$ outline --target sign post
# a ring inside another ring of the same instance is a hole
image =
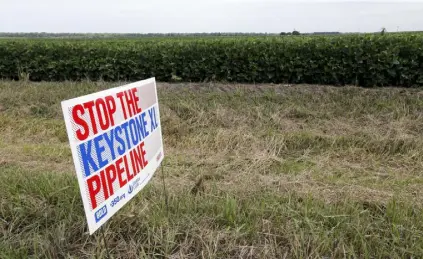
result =
[[[104,244],[106,252],[107,259],[110,259],[111,258],[110,255],[109,249],[107,243],[104,232],[105,232],[104,230],[104,226],[101,230],[102,234],[102,237]]]
[[[164,156],[157,92],[155,79],[151,78],[119,87],[91,94],[62,102],[62,107],[71,149],[90,235],[107,221],[139,192],[149,181],[163,160]]]

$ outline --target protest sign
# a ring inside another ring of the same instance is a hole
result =
[[[62,102],[62,108],[79,185],[90,234],[94,232],[129,201],[147,184],[164,158],[157,92],[155,79],[151,78],[119,87],[68,100]]]

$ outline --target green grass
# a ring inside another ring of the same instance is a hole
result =
[[[156,174],[151,183],[109,221],[105,228],[113,258],[402,258],[419,258],[423,256],[423,179],[423,91],[416,89],[379,88],[367,89],[353,87],[254,85],[194,84],[159,84],[159,96],[166,157],[164,164],[169,200],[169,212],[166,208],[160,172]],[[86,224],[59,101],[119,85],[100,82],[37,83],[0,81],[0,258],[104,258],[105,254],[100,233],[89,236]]]

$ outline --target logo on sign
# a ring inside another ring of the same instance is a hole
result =
[[[110,206],[113,207],[118,204],[118,203],[124,199],[125,199],[125,194],[120,195],[122,196],[118,196],[114,198],[111,202]]]
[[[133,183],[129,185],[128,190],[128,194],[131,194],[133,192],[139,187],[140,183],[140,177],[139,177],[135,179]]]
[[[95,218],[96,222],[98,222],[107,215],[107,205],[104,205],[104,206],[95,212]]]
[[[162,156],[162,152],[161,152],[157,155],[156,160],[157,161],[159,161]]]

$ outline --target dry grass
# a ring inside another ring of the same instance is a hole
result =
[[[164,206],[161,182],[158,173],[152,183],[111,220],[107,227],[107,233],[113,256],[119,258],[156,257],[161,258],[376,258],[423,257],[422,187],[423,151],[423,92],[416,89],[366,89],[354,87],[243,85],[203,84],[159,84],[159,95],[166,154],[165,167],[170,198],[169,217]],[[46,257],[51,258],[105,256],[98,236],[88,236],[60,107],[59,101],[111,87],[109,83],[31,83],[2,81],[0,85],[0,242],[0,258]]]

